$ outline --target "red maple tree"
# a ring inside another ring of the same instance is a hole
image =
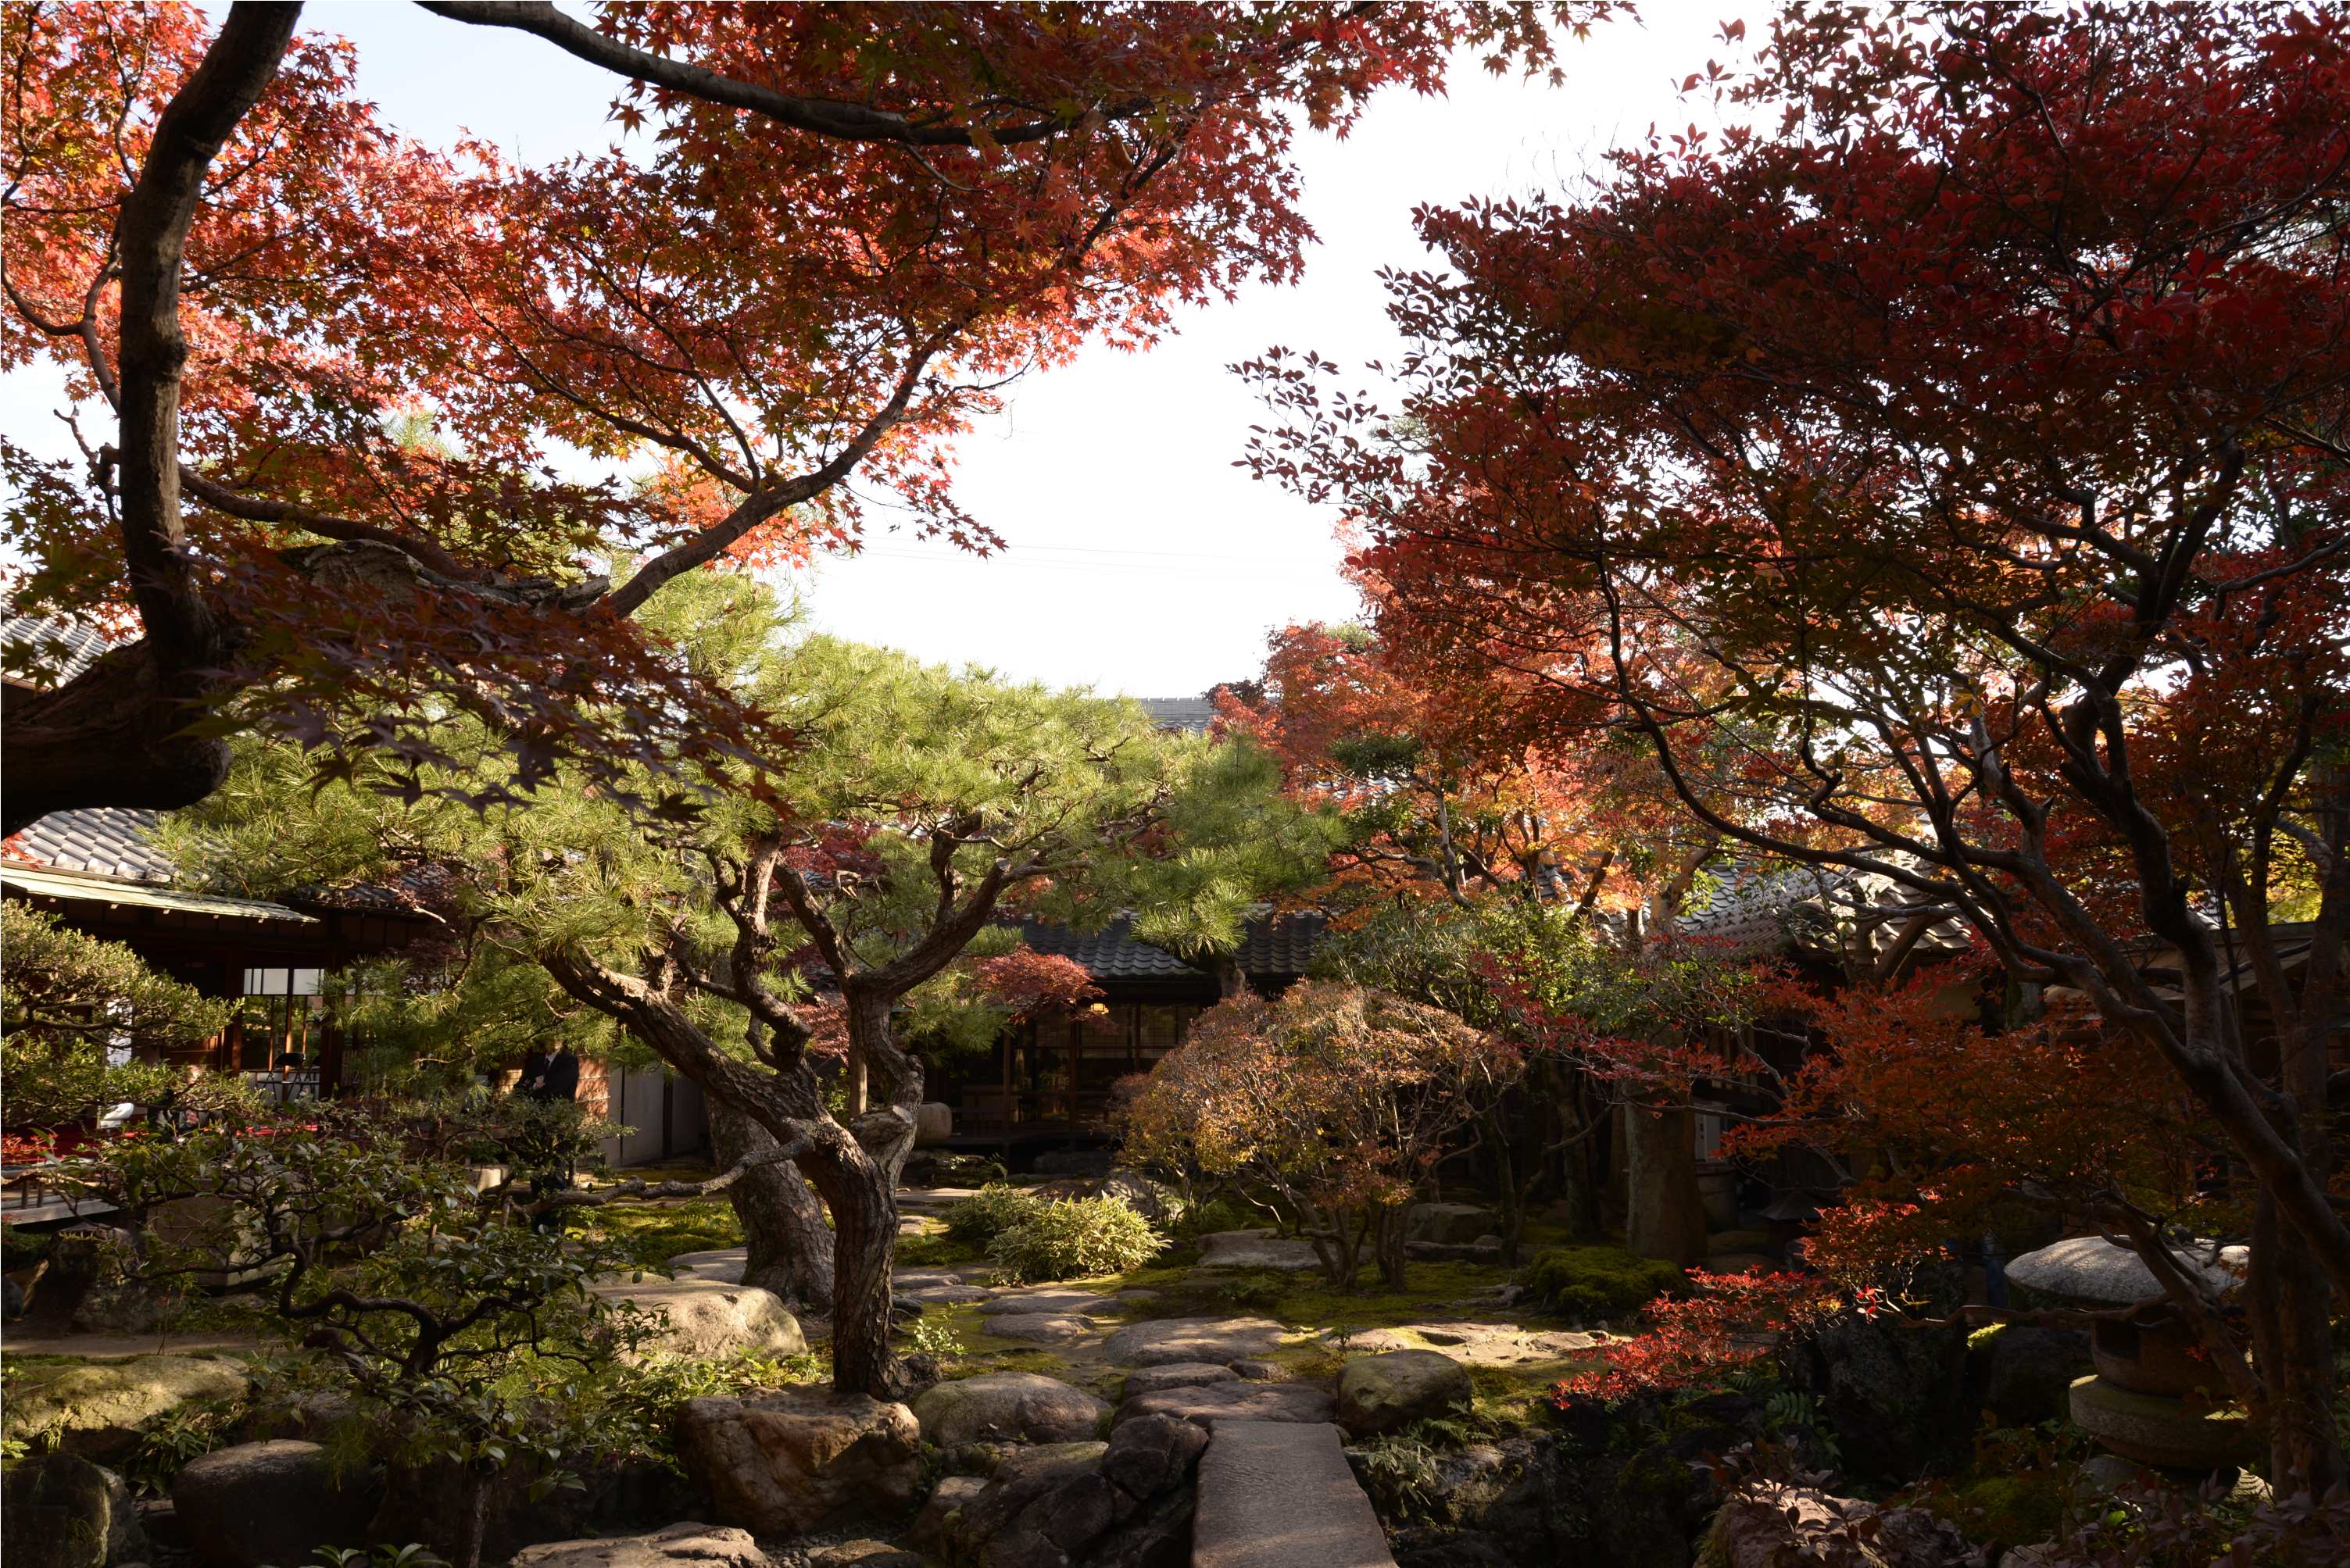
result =
[[[2343,1476],[2327,1311],[2350,1281],[2328,1079],[2350,923],[2350,769],[2344,766],[2350,455],[2350,20],[2251,3],[2211,9],[2058,15],[1984,5],[1786,13],[1745,73],[1715,75],[1756,128],[1648,139],[1580,200],[1476,203],[1419,214],[1448,269],[1394,277],[1392,315],[1413,340],[1397,402],[1330,393],[1317,366],[1276,354],[1256,369],[1289,421],[1258,445],[1259,470],[1345,505],[1388,594],[1380,626],[1390,641],[1520,681],[1522,718],[1583,728],[1596,708],[1647,742],[1685,810],[1736,844],[1884,878],[1976,931],[2019,989],[2073,992],[2162,1064],[2219,1135],[2254,1257],[2244,1308],[2277,1476],[2324,1488]],[[2193,1319],[2216,1324],[2221,1307],[2172,1265],[2168,1220],[2116,1183],[2097,1201]]]

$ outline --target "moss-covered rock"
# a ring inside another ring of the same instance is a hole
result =
[[[1685,1291],[1688,1282],[1683,1270],[1669,1262],[1638,1257],[1613,1247],[1570,1247],[1540,1253],[1521,1279],[1531,1298],[1544,1309],[1584,1321],[1626,1317],[1659,1295]]]
[[[38,1365],[22,1369],[12,1379],[6,1415],[8,1435],[36,1448],[52,1447],[101,1461],[125,1457],[137,1446],[139,1428],[186,1401],[203,1399],[242,1399],[252,1386],[247,1370],[234,1360],[155,1354],[115,1361]]]
[[[10,1462],[0,1486],[0,1555],[11,1568],[108,1568],[108,1564],[130,1562],[145,1554],[145,1542],[127,1485],[120,1475],[68,1453],[53,1452]]]

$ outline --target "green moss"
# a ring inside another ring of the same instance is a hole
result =
[[[589,1223],[629,1245],[643,1266],[658,1266],[679,1255],[744,1245],[743,1233],[730,1203],[723,1199],[702,1199],[676,1201],[610,1204],[596,1210]]]
[[[1977,1328],[1970,1333],[1967,1339],[1968,1347],[1971,1351],[1984,1349],[2007,1325],[2004,1322],[1991,1324]]]
[[[2005,1550],[2051,1538],[2057,1533],[2064,1520],[2067,1499],[2064,1485],[2053,1470],[1981,1479],[1929,1503],[1930,1507],[1961,1529],[1973,1542]]]
[[[1534,1300],[1548,1310],[1574,1318],[1591,1320],[1620,1318],[1628,1315],[1659,1295],[1683,1292],[1688,1279],[1679,1267],[1666,1261],[1639,1258],[1613,1247],[1562,1248],[1540,1254],[1527,1270],[1523,1280]]]

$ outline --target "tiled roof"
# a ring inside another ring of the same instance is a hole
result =
[[[1171,953],[1131,937],[1131,920],[1122,917],[1099,931],[1085,932],[1041,920],[1021,920],[1020,929],[1024,945],[1036,952],[1066,957],[1081,965],[1096,981],[1117,980],[1168,980],[1201,978],[1201,970]]]
[[[1326,917],[1316,911],[1301,911],[1250,920],[1237,955],[1242,971],[1248,975],[1293,977],[1304,975],[1323,940],[1327,925]]]
[[[1144,698],[1137,700],[1156,726],[1194,733],[1205,733],[1217,716],[1214,703],[1205,699],[1185,698]]]
[[[1095,981],[1194,980],[1203,977],[1204,968],[1133,936],[1131,919],[1122,916],[1099,931],[1083,932],[1042,920],[1024,920],[1018,925],[1024,944],[1035,951],[1067,957],[1082,966]],[[1254,918],[1247,923],[1236,957],[1243,973],[1252,977],[1292,979],[1304,973],[1326,926],[1326,919],[1315,911]]]
[[[1835,950],[1840,931],[1872,953],[1890,944],[1918,897],[1908,888],[1881,874],[1833,867],[1797,866],[1762,867],[1741,863],[1717,870],[1711,894],[1702,906],[1683,911],[1677,923],[1682,932],[1725,941],[1740,955],[1792,949]],[[1918,945],[1929,950],[1965,947],[1965,932],[1956,918],[1944,918],[1929,929]]]
[[[177,867],[147,838],[158,817],[154,811],[115,807],[98,807],[55,812],[42,817],[5,841],[5,857],[21,862],[136,882],[168,884],[174,880]]]
[[[108,647],[106,641],[95,629],[81,624],[14,614],[0,618],[0,649],[5,649],[7,670],[45,690],[63,685],[90,665]]]

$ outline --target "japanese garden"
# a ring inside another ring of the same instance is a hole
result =
[[[17,1568],[2320,1568],[2350,1555],[2350,7],[1786,1],[1737,16],[1603,0],[1329,4],[9,0],[0,27],[0,1556]]]

